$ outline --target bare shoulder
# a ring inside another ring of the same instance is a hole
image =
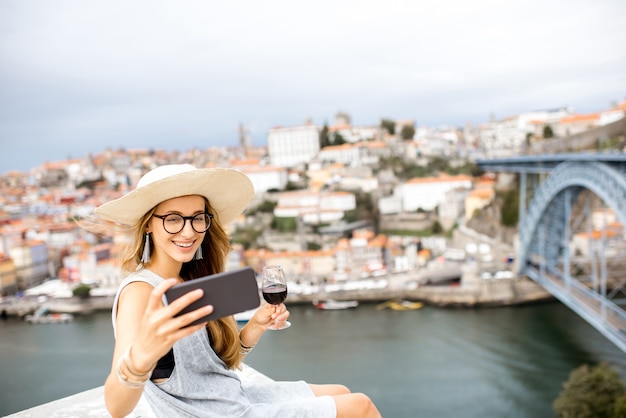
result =
[[[120,294],[120,297],[124,297],[128,295],[135,295],[147,294],[151,293],[154,288],[151,284],[141,281],[134,281],[124,286]]]
[[[153,291],[154,287],[148,283],[140,281],[132,282],[125,286],[120,292],[118,308],[118,315],[122,315],[125,313],[142,312],[144,311],[151,293]]]

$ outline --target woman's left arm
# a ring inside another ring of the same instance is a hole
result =
[[[281,325],[287,320],[290,314],[285,305],[283,304],[278,305],[264,304],[257,310],[253,316],[240,331],[240,341],[244,346],[251,347],[256,345],[265,331],[272,325]]]

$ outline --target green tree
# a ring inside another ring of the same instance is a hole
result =
[[[437,235],[438,235],[444,232],[444,230],[442,226],[438,220],[435,220],[432,225],[431,230],[432,234]]]
[[[413,138],[415,134],[415,129],[413,126],[409,125],[404,125],[401,130],[400,135],[402,139],[406,140],[413,139]]]
[[[616,399],[614,407],[613,416],[615,418],[626,417],[626,394],[622,395]]]
[[[381,122],[381,128],[385,129],[390,135],[394,135],[395,133],[395,121],[388,119],[382,119]]]
[[[428,169],[431,173],[442,172],[451,174],[452,170],[450,168],[448,160],[442,157],[437,156],[431,159],[428,164]]]
[[[297,229],[297,219],[294,217],[274,217],[271,224],[271,228],[278,231],[283,233],[290,232],[295,232]]]
[[[533,135],[533,134],[529,132],[527,133],[526,133],[524,145],[528,151],[530,149]]]
[[[373,202],[371,194],[358,190],[360,191],[346,191],[355,195],[356,205],[355,209],[345,213],[344,220],[347,222],[351,222],[367,220],[371,222],[374,226],[376,223],[376,212],[377,210]]]
[[[288,191],[299,190],[306,189],[306,184],[302,184],[294,182],[288,181],[285,187],[285,190]]]
[[[324,125],[320,133],[320,149],[321,149],[330,145],[329,130],[329,129],[326,123]]]
[[[81,299],[86,299],[90,297],[90,293],[91,289],[88,285],[84,284],[80,284],[74,288],[72,292],[73,296],[78,298]]]
[[[346,141],[343,137],[339,132],[334,132],[332,135],[332,145],[341,145],[346,143]]]
[[[568,380],[563,385],[563,390],[553,403],[553,408],[558,417],[569,418],[612,418],[619,417],[615,413],[624,408],[622,397],[626,394],[626,389],[617,372],[606,364],[603,363],[594,367],[582,365],[571,372]]]
[[[477,164],[472,162],[467,164],[467,170],[470,175],[474,177],[478,177],[483,176],[484,172],[481,167]]]
[[[266,200],[265,200],[256,208],[258,212],[269,213],[273,213],[274,210],[277,204],[277,202],[270,201]]]
[[[550,125],[545,125],[543,129],[543,137],[546,138],[550,138],[554,137],[554,134],[552,129]]]
[[[503,195],[503,203],[501,207],[501,221],[503,225],[511,227],[517,226],[519,219],[519,190],[516,188],[511,190],[506,191]]]
[[[253,248],[256,244],[259,236],[260,236],[262,231],[254,227],[238,227],[231,235],[231,242],[240,244],[246,249]]]
[[[307,250],[314,251],[320,250],[322,248],[320,244],[315,242],[309,242],[311,241],[307,242]]]

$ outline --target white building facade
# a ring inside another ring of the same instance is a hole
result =
[[[343,218],[346,211],[354,210],[356,207],[356,198],[352,193],[344,192],[323,192],[317,193],[296,191],[282,193],[278,199],[278,203],[274,210],[274,215],[278,217],[301,217],[306,224],[315,224],[332,222],[337,221]]]
[[[349,166],[356,166],[360,165],[361,159],[361,155],[360,146],[346,143],[341,145],[335,145],[324,147],[319,153],[319,160],[324,163],[340,163]]]
[[[479,142],[486,156],[490,158],[508,157],[522,152],[526,144],[527,135],[537,134],[537,129],[547,125],[552,126],[565,117],[572,114],[572,108],[565,107],[556,109],[530,112],[525,113],[498,121],[486,123],[480,126],[479,131]]]
[[[313,125],[304,125],[302,126],[284,128],[280,127],[270,129],[268,133],[268,151],[271,164],[278,167],[293,167],[300,164],[307,163],[316,158],[320,150],[319,129]]]
[[[453,190],[457,190],[457,194],[463,194],[463,190],[470,190],[472,187],[472,178],[465,175],[451,176],[443,175],[439,177],[421,178],[415,178],[410,180],[403,184],[396,187],[393,192],[393,196],[387,197],[379,200],[378,207],[381,214],[391,214],[405,212],[414,212],[420,209],[427,211],[433,211],[437,206],[446,202],[446,195]]]
[[[283,167],[265,166],[267,167],[252,167],[241,170],[250,178],[256,194],[266,192],[270,190],[284,190],[288,182],[288,171]]]

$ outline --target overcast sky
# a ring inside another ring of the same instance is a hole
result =
[[[193,0],[0,0],[0,174],[12,169],[27,170],[42,163],[100,152],[108,147],[180,149],[237,144],[237,128],[241,122],[251,131],[253,145],[264,145],[269,127],[299,125],[309,117],[316,124],[332,123],[338,110],[351,114],[353,124],[376,125],[381,118],[414,119],[418,125],[483,123],[493,114],[497,119],[533,110],[569,106],[581,113],[603,110],[626,98],[626,1],[622,0],[383,0],[261,0],[217,1]]]

